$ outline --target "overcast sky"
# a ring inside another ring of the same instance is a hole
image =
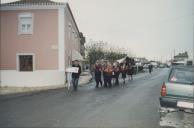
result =
[[[98,40],[103,40],[107,42],[111,43],[117,46],[124,47],[130,49],[134,55],[144,57],[151,59],[163,59],[163,61],[170,58],[175,48],[176,53],[181,52],[188,51],[191,56],[193,53],[193,31],[194,15],[193,0],[59,0],[62,1],[68,1],[72,10],[80,31],[82,31],[86,37],[88,42],[89,39]],[[3,0],[8,1],[10,0]]]

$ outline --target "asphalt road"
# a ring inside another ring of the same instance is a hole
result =
[[[33,127],[43,127],[48,128],[52,127],[69,128],[81,127],[94,128],[100,127],[105,128],[113,128],[111,127],[119,128],[123,127],[132,128],[159,128],[160,117],[158,113],[158,109],[159,103],[158,98],[160,94],[160,88],[162,84],[168,73],[168,69],[156,69],[151,75],[147,73],[142,73],[135,75],[133,81],[127,81],[127,84],[124,86],[120,86],[109,88],[103,88],[95,89],[95,83],[93,82],[87,85],[80,87],[78,91],[69,93],[63,90],[56,90],[38,93],[29,94],[8,98],[0,97],[0,128],[8,127],[19,128],[26,127],[24,128]]]

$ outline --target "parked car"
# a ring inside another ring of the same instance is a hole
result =
[[[158,68],[159,66],[159,64],[157,62],[153,61],[150,62],[150,63],[153,67],[154,68]]]
[[[187,63],[188,67],[189,66],[193,65],[193,61],[192,60],[188,60]]]
[[[161,88],[161,97],[159,98],[160,102],[160,108],[174,108],[180,110],[185,110],[183,109],[191,110],[192,113],[194,109],[194,67],[192,66],[174,66],[170,68],[169,76],[166,82],[164,82]]]
[[[133,73],[136,74],[139,72],[143,71],[143,66],[139,65],[134,65],[133,68]]]
[[[165,65],[164,64],[160,64],[159,67],[160,68],[165,68]]]

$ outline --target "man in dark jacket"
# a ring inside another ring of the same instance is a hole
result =
[[[119,85],[119,77],[121,68],[120,67],[118,62],[116,66],[114,69],[115,73],[115,77],[116,81],[115,80],[115,85]]]
[[[101,65],[100,64],[96,64],[95,69],[95,76],[96,84],[96,88],[100,87],[99,86],[99,82],[101,85],[102,88],[102,83],[101,76],[102,72]]]
[[[72,82],[74,91],[77,91],[78,83],[81,72],[81,66],[79,65],[79,61],[77,60],[75,60],[72,66],[73,67],[77,67],[78,69],[78,73],[72,73]]]
[[[150,63],[148,67],[149,69],[149,74],[151,74],[153,66],[152,66]]]

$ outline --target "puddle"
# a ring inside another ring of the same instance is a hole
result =
[[[194,115],[193,113],[189,113],[182,111],[172,111],[168,112],[170,113],[166,112],[162,111],[164,112],[160,112],[160,120],[159,125],[160,123],[161,128],[193,128],[194,124]]]

